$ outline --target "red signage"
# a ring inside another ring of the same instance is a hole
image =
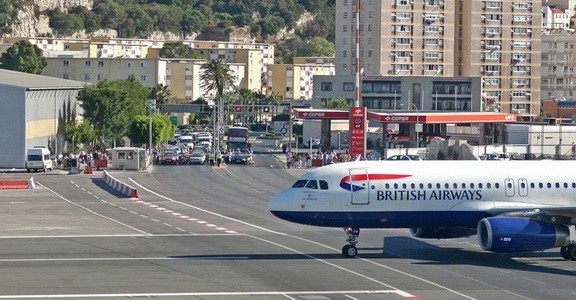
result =
[[[350,114],[349,125],[351,138],[350,149],[350,155],[355,159],[359,154],[364,160],[366,156],[366,107],[355,107],[350,109]]]
[[[295,112],[298,118],[305,119],[349,119],[349,112],[347,111],[324,110],[318,109],[294,109]]]

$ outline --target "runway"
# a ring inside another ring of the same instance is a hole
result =
[[[575,278],[576,262],[561,260],[557,250],[512,255],[484,252],[477,246],[475,237],[449,240],[422,240],[411,237],[407,230],[362,230],[359,239],[359,257],[352,259],[343,257],[340,252],[346,237],[342,229],[311,227],[288,223],[274,217],[267,210],[267,202],[274,193],[291,185],[304,170],[286,170],[267,150],[267,141],[257,145],[256,166],[230,165],[223,168],[211,168],[207,166],[155,166],[151,172],[112,172],[116,178],[138,189],[138,200],[123,196],[104,185],[98,173],[91,175],[72,175],[53,173],[34,173],[39,189],[0,192],[0,299],[121,299],[139,297],[171,299],[573,299],[576,295]],[[31,175],[24,172],[0,173],[0,178],[25,178]]]

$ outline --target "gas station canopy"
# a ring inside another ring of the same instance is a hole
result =
[[[475,123],[512,123],[517,121],[517,116],[514,114],[490,112],[441,112],[421,111],[417,112],[413,111],[368,111],[368,119],[382,123],[427,124],[452,124]],[[342,110],[336,109],[323,109],[295,108],[294,111],[297,118],[304,119],[329,119],[340,120],[349,119],[349,109]]]

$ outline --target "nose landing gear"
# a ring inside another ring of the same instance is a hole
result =
[[[347,243],[348,241],[348,245],[345,245],[342,249],[342,254],[346,257],[354,257],[356,256],[358,251],[355,245],[357,244],[357,237],[359,236],[360,230],[361,229],[357,228],[347,227],[348,228],[344,228],[344,230],[348,236]]]

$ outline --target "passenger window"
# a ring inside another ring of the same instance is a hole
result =
[[[543,183],[539,183],[538,185],[541,190],[543,187]]]
[[[475,183],[470,183],[470,188],[473,189],[475,185],[473,184]]]
[[[547,184],[547,188],[551,188],[551,183],[548,182]]]
[[[328,184],[327,182],[323,180],[319,180],[320,189],[327,190],[328,188]]]
[[[413,182],[411,185],[411,189],[415,189],[415,185]]]
[[[396,182],[394,185],[394,189],[398,189],[398,185]]]
[[[437,189],[440,189],[441,188],[441,184],[439,183],[437,183],[436,186]]]
[[[402,188],[405,189],[407,188],[407,186],[404,182],[404,184],[402,184]]]
[[[495,183],[494,187],[497,189],[499,189],[499,183]]]
[[[466,189],[466,184],[464,183],[461,184],[462,189]]]
[[[482,183],[478,183],[478,186],[481,190],[483,188],[483,184]]]
[[[433,185],[430,183],[428,183],[428,188],[431,189],[433,188]]]
[[[294,188],[303,188],[305,186],[308,181],[309,180],[299,180],[291,187]]]
[[[449,189],[449,184],[447,183],[445,183],[445,188],[448,189]]]
[[[318,189],[318,185],[316,180],[311,180],[307,183],[306,188],[317,189]]]
[[[576,183],[572,183],[572,188],[576,188]]]
[[[453,186],[454,189],[457,189],[458,188],[458,184],[456,183],[454,183]]]
[[[534,183],[530,183],[530,188],[533,189],[535,188],[535,184]]]
[[[390,189],[390,186],[387,182],[385,185],[385,189]]]
[[[487,185],[487,189],[491,189],[491,183],[487,183],[486,187]]]
[[[419,186],[420,189],[424,189],[424,184],[422,183],[420,183]]]
[[[568,188],[568,183],[564,183],[564,188]]]

